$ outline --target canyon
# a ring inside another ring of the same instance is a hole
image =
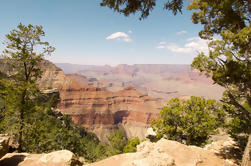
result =
[[[214,98],[218,99],[224,89],[216,85],[212,85],[214,82],[205,76],[199,74],[199,71],[191,70],[188,65],[120,65],[116,67],[107,66],[90,66],[82,65],[78,66],[70,65],[69,68],[63,66],[64,71],[49,61],[46,60],[41,62],[40,66],[43,72],[42,78],[38,82],[40,90],[53,89],[57,89],[60,94],[60,101],[57,107],[61,112],[70,116],[74,122],[84,127],[88,130],[95,133],[102,142],[107,142],[107,137],[113,129],[121,129],[125,134],[128,140],[136,136],[141,139],[145,138],[145,134],[153,119],[157,118],[162,107],[167,104],[168,100],[173,97],[186,98],[192,95],[203,96],[207,98]],[[7,72],[4,64],[0,61],[1,66],[0,71]]]
[[[48,61],[43,61],[42,65],[43,75],[39,82],[40,89],[58,89],[60,93],[60,97],[61,101],[58,105],[58,109],[63,113],[72,117],[73,121],[91,131],[95,133],[101,141],[106,142],[110,131],[114,129],[122,129],[128,139],[138,136],[141,139],[145,138],[146,131],[153,119],[158,117],[159,112],[166,103],[166,100],[154,98],[139,92],[133,86],[128,86],[123,89],[116,92],[109,91],[103,88],[85,85],[82,81],[86,78],[78,74],[70,75],[65,75],[63,71]]]
[[[155,98],[169,99],[174,97],[185,98],[192,96],[201,96],[207,98],[220,99],[224,89],[218,85],[214,84],[213,80],[205,75],[196,70],[192,69],[189,65],[161,64],[138,64],[132,65],[122,64],[115,66],[103,65],[105,66],[89,65],[80,65],[60,63],[55,64],[62,69],[66,73],[72,75],[72,73],[76,73],[85,77],[81,81],[85,84],[92,86],[103,88],[107,90],[115,92],[123,89],[128,86],[132,86],[136,88],[140,92],[148,95]]]
[[[94,132],[102,142],[107,142],[107,137],[112,129],[121,129],[125,134],[128,140],[136,136],[141,139],[145,138],[146,131],[153,119],[158,117],[160,111],[170,98],[175,97],[186,98],[192,95],[203,96],[207,98],[218,98],[224,89],[214,84],[212,80],[201,74],[197,71],[193,70],[187,65],[120,65],[113,67],[107,65],[103,66],[83,65],[71,65],[67,67],[61,65],[64,71],[55,65],[45,60],[42,65],[43,76],[39,82],[40,89],[54,88],[59,89],[61,101],[58,105],[58,109],[63,113],[71,116],[74,122],[81,125],[90,131]]]

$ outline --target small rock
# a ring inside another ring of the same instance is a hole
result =
[[[6,136],[7,135],[0,134],[0,158],[2,158],[7,152],[8,154],[9,147],[9,143],[10,137]]]

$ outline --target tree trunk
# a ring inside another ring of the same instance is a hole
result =
[[[186,145],[190,145],[191,141],[191,137],[192,136],[188,135],[186,141]]]
[[[250,133],[248,140],[248,142],[245,149],[242,160],[241,166],[250,166],[251,164],[251,135]]]
[[[24,113],[25,109],[24,107],[26,103],[25,101],[26,93],[26,89],[25,89],[22,94],[21,103],[20,113],[19,120],[20,125],[19,130],[19,135],[18,142],[19,146],[18,147],[18,151],[19,153],[23,151],[23,138],[22,140],[23,135],[24,119]]]

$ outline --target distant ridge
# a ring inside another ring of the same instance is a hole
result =
[[[171,99],[169,98],[176,97],[186,98],[189,96],[199,96],[203,97],[208,98],[220,99],[224,90],[223,88],[217,85],[213,85],[213,80],[207,77],[198,71],[191,68],[190,65],[184,64],[136,64],[132,65],[122,64],[116,66],[102,65],[104,66],[94,65],[78,65],[63,63],[56,63],[57,66],[61,68],[66,73],[76,73],[82,75],[86,77],[88,81],[88,85],[97,87],[104,88],[111,91],[116,91],[121,90],[130,85],[134,87],[142,93],[145,93],[153,97],[158,98]]]

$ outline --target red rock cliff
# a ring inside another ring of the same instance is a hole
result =
[[[58,107],[62,113],[70,115],[74,121],[92,131],[103,141],[105,141],[107,136],[112,129],[121,128],[126,134],[128,138],[137,137],[144,138],[146,130],[152,119],[157,117],[160,110],[163,105],[163,101],[161,101],[140,93],[134,88],[130,86],[121,91],[115,92],[108,91],[104,89],[85,85],[77,81],[82,79],[76,77],[78,76],[70,77],[65,75],[63,71],[48,61],[44,61],[42,65],[44,71],[43,76],[39,82],[40,88],[55,88],[59,89],[61,101]]]

